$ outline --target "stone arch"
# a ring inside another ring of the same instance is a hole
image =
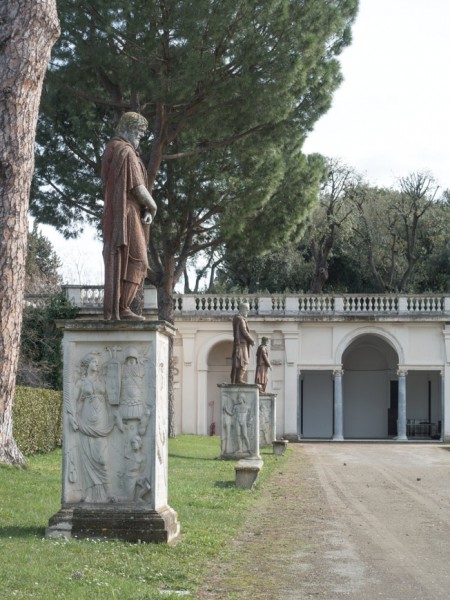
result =
[[[209,340],[202,345],[199,351],[197,362],[197,366],[198,370],[208,370],[208,360],[209,354],[212,348],[216,345],[221,342],[228,341],[233,342],[233,336],[232,332],[225,332],[216,335],[208,339]]]
[[[348,333],[339,343],[336,349],[335,356],[335,364],[341,366],[343,360],[343,356],[345,352],[351,345],[354,342],[360,337],[372,335],[380,338],[389,344],[397,354],[399,365],[405,365],[405,354],[402,346],[396,337],[381,327],[370,327],[367,326],[358,328]]]
[[[397,422],[398,415],[397,396],[393,397],[393,388],[397,383],[397,369],[399,364],[403,359],[403,354],[401,346],[396,338],[380,327],[361,327],[345,337],[339,346],[336,358],[343,367],[343,427],[345,439],[360,438],[387,439],[390,434],[390,420]]]
[[[228,344],[230,359],[232,354],[233,334],[228,332],[215,335],[208,339],[208,341],[201,346],[197,359],[198,387],[198,392],[199,412],[204,415],[203,423],[198,432],[209,434],[213,433],[220,434],[221,418],[219,390],[217,386],[220,383],[230,382],[231,365],[227,365],[225,361],[217,360],[220,356],[214,358],[214,349],[217,349]],[[210,364],[210,358],[213,359],[214,364]]]

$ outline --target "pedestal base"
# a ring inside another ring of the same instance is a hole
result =
[[[46,531],[46,538],[93,538],[97,539],[125,541],[133,543],[166,543],[172,545],[176,544],[180,536],[180,528],[177,518],[177,513],[169,507],[157,511],[146,508],[128,507],[113,505],[92,505],[64,507],[49,520],[49,525]]]

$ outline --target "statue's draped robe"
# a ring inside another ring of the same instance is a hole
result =
[[[246,319],[240,314],[234,316],[233,321],[233,334],[234,338],[232,360],[231,383],[241,383],[241,378],[247,370],[249,362],[249,347],[253,341],[250,335]]]
[[[141,223],[141,207],[130,191],[140,185],[148,186],[145,167],[131,144],[119,137],[115,137],[107,144],[102,161],[102,179],[104,191],[103,234],[103,253],[105,268],[104,303],[104,319],[119,318],[119,304],[124,281],[140,285],[145,277],[148,266],[147,250],[149,231],[149,226]]]
[[[268,355],[268,347],[262,344],[257,348],[256,363],[257,363],[255,375],[255,383],[261,386],[263,392],[265,391],[268,381],[268,370],[271,365]]]

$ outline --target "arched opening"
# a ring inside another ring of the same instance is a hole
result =
[[[220,434],[221,421],[220,400],[220,396],[218,384],[230,382],[232,348],[233,346],[232,341],[224,340],[215,344],[209,351],[207,358],[207,399],[208,403],[207,410],[207,415],[208,433],[213,433]]]
[[[396,373],[399,361],[397,353],[391,345],[381,337],[373,334],[363,334],[355,339],[343,353],[342,362],[344,371],[343,384],[344,438],[362,438],[381,439],[396,435],[397,409],[397,377]]]

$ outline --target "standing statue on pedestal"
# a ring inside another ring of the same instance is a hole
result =
[[[262,337],[261,342],[257,350],[256,359],[256,363],[255,382],[259,387],[261,392],[265,393],[268,381],[268,370],[271,369],[271,365],[268,354],[268,343],[269,339],[266,337]]]
[[[249,361],[249,348],[254,345],[254,341],[250,335],[246,318],[248,313],[249,307],[248,303],[241,303],[239,306],[239,314],[233,318],[233,334],[234,338],[233,343],[231,383],[236,384],[246,383],[245,378]]]
[[[148,267],[147,250],[149,235],[149,227],[156,213],[157,207],[147,188],[147,176],[145,166],[138,156],[137,148],[148,126],[147,120],[137,113],[129,112],[122,116],[116,129],[115,135],[106,146],[102,161],[102,178],[104,193],[103,238],[104,244],[103,253],[105,268],[104,319],[143,320],[141,316],[134,314],[129,307],[146,275]]]

